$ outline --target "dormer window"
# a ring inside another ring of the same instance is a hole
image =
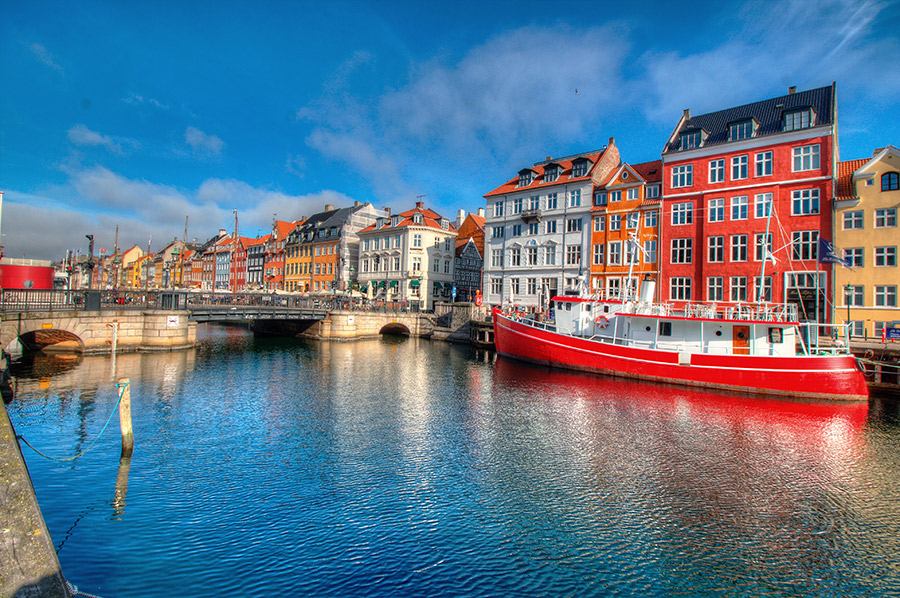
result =
[[[734,141],[751,138],[753,135],[755,130],[754,121],[750,119],[729,123],[728,136],[728,141]]]
[[[603,206],[607,205],[607,191],[597,191],[594,195],[594,206]]]
[[[413,216],[413,222],[416,224],[422,224],[423,221],[421,213],[415,213]]]
[[[552,182],[557,180],[559,176],[559,167],[555,165],[549,165],[545,167],[544,174],[544,182]]]
[[[701,132],[698,128],[694,130],[687,131],[681,134],[680,139],[679,150],[685,150],[694,149],[700,147],[702,140]]]
[[[587,160],[581,160],[573,162],[572,169],[572,178],[583,177],[587,175],[588,164]]]
[[[442,218],[440,222],[441,227],[444,231],[449,229],[449,220],[445,218]]]
[[[398,215],[392,215],[391,220],[391,226],[396,226],[399,224],[400,220],[400,216]]]
[[[815,114],[812,109],[807,107],[797,110],[790,111],[785,113],[783,118],[784,122],[784,131],[790,131],[808,128],[815,124]]]
[[[534,172],[531,170],[524,170],[519,172],[518,186],[521,187],[529,186],[533,182]]]

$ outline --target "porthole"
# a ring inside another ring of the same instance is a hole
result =
[[[652,331],[650,326],[646,326],[645,330],[648,332]]]
[[[717,337],[721,337],[723,333],[722,332],[721,330],[717,330],[715,333],[715,334]]]

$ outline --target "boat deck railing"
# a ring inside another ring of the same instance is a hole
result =
[[[706,303],[664,304],[664,312],[666,316],[694,317],[701,318],[748,321],[797,322],[797,306],[793,304],[769,303],[751,304],[735,302],[727,303]]]

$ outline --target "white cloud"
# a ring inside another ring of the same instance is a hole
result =
[[[184,136],[185,143],[193,149],[198,154],[202,156],[217,156],[221,154],[226,144],[218,137],[214,135],[209,135],[194,127],[188,126]]]
[[[69,129],[67,136],[70,142],[79,146],[96,146],[103,147],[115,154],[123,154],[122,145],[109,136],[90,130],[85,124],[77,124]]]
[[[63,67],[57,63],[52,55],[42,44],[37,43],[33,43],[28,47],[40,63],[62,74],[64,73]]]
[[[140,105],[146,103],[160,110],[166,111],[170,110],[170,106],[165,104],[154,98],[145,98],[139,94],[133,93],[122,99],[123,102],[127,104],[135,104]]]

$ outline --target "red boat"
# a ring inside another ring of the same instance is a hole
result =
[[[561,296],[552,299],[555,313],[553,319],[495,308],[493,314],[495,348],[500,355],[528,362],[615,376],[750,393],[848,401],[868,400],[868,387],[847,342],[818,336],[819,323],[799,323],[793,304],[685,304],[676,309],[670,304],[654,304],[645,300],[621,301],[590,297]]]

